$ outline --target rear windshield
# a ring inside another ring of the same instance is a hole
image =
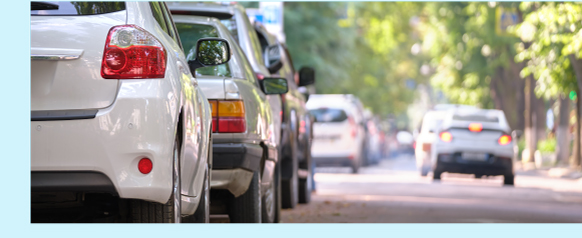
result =
[[[198,40],[202,38],[212,37],[213,38],[218,38],[219,36],[218,30],[214,26],[206,25],[195,24],[185,23],[175,23],[177,29],[186,55],[187,60],[194,60],[196,57],[196,45]],[[218,76],[231,77],[230,69],[228,63],[220,65],[205,67],[196,69],[196,75],[199,76],[205,75],[208,76]]]
[[[308,111],[315,117],[316,122],[340,122],[344,121],[348,118],[347,115],[344,110],[340,109],[322,108],[318,109],[316,109]]]
[[[454,115],[453,118],[453,120],[461,121],[465,121],[484,122],[499,122],[499,120],[498,116],[492,115]]]
[[[120,11],[126,10],[125,2],[31,2],[31,15],[48,15],[46,16],[55,15],[90,15],[110,13]]]

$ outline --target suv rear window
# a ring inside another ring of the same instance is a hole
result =
[[[344,110],[340,109],[323,108],[317,109],[316,109],[308,111],[315,117],[316,122],[340,122],[344,121],[348,118]]]
[[[497,116],[491,115],[454,115],[452,119],[454,120],[463,121],[486,122],[499,122],[499,118]]]
[[[210,37],[215,38],[219,38],[219,34],[217,29],[213,26],[207,25],[184,23],[175,23],[187,60],[194,60],[196,57],[196,45],[198,40],[202,38],[206,38]],[[205,67],[196,69],[196,75],[199,76],[203,75],[231,77],[231,71],[230,73],[229,63],[220,65]]]
[[[56,2],[31,2],[31,15],[44,15],[48,16],[55,15],[90,15],[110,13],[120,11],[126,10],[125,2],[60,2]]]

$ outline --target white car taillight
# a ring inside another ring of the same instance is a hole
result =
[[[150,33],[140,27],[133,25],[123,25],[112,27],[108,34],[103,55],[101,73],[102,77],[108,79],[135,79],[158,78],[164,78],[166,69],[166,51],[161,42]]]

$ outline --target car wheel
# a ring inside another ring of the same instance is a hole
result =
[[[260,175],[258,171],[253,172],[253,177],[246,192],[240,196],[232,199],[230,204],[229,211],[229,217],[231,223],[261,223],[261,215],[262,211],[261,200],[260,183],[261,185]]]
[[[273,222],[275,223],[279,223],[281,219],[282,198],[281,191],[281,167],[279,163],[277,163],[275,170],[275,184],[276,188],[275,190],[276,194],[275,201],[275,218]]]
[[[180,184],[180,169],[179,164],[180,158],[179,141],[177,138],[174,143],[173,158],[173,183],[172,192],[169,201],[164,204],[139,200],[130,200],[130,221],[134,223],[181,223],[181,198],[180,193],[181,189]]]
[[[436,168],[433,172],[433,180],[440,180],[441,178],[442,172],[441,170],[437,168],[437,170]]]
[[[311,198],[311,193],[313,189],[312,186],[313,175],[312,170],[313,172],[313,167],[311,161],[311,154],[309,148],[306,154],[306,159],[305,164],[301,166],[307,168],[307,177],[305,178],[301,178],[300,177],[298,186],[299,186],[298,190],[299,194],[299,203],[304,204],[306,204],[310,202]]]
[[[291,135],[290,148],[290,156],[284,160],[281,167],[292,174],[287,174],[289,178],[281,180],[282,208],[294,208],[298,202],[298,176],[297,145],[294,137]]]
[[[514,184],[514,174],[507,174],[505,175],[504,176],[504,185],[509,185],[513,186]]]

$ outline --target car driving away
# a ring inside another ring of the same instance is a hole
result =
[[[169,11],[164,2],[31,2],[31,198],[32,220],[42,222],[63,222],[128,222],[151,223],[209,222],[208,191],[212,158],[210,147],[212,126],[211,107],[191,73],[197,68],[227,63],[230,58],[229,44],[223,39],[202,39],[196,43],[197,54],[187,61]],[[55,215],[43,216],[49,210]]]
[[[213,163],[211,184],[212,192],[211,202],[213,214],[228,214],[232,223],[273,223],[280,208],[280,201],[277,191],[280,180],[280,174],[275,167],[279,159],[278,147],[279,139],[276,134],[277,125],[266,96],[287,93],[287,81],[281,78],[263,78],[260,82],[256,77],[246,57],[226,27],[217,18],[189,15],[183,13],[174,15],[175,22],[187,55],[195,55],[195,44],[200,38],[217,37],[226,39],[232,47],[233,56],[229,63],[197,70],[198,83],[212,105],[213,127]]]
[[[444,119],[438,131],[438,139],[433,143],[432,160],[433,179],[440,180],[442,172],[474,174],[477,179],[486,176],[504,175],[504,185],[514,185],[513,155],[514,140],[511,135],[511,131],[503,112],[499,110],[489,109],[450,109]]]

